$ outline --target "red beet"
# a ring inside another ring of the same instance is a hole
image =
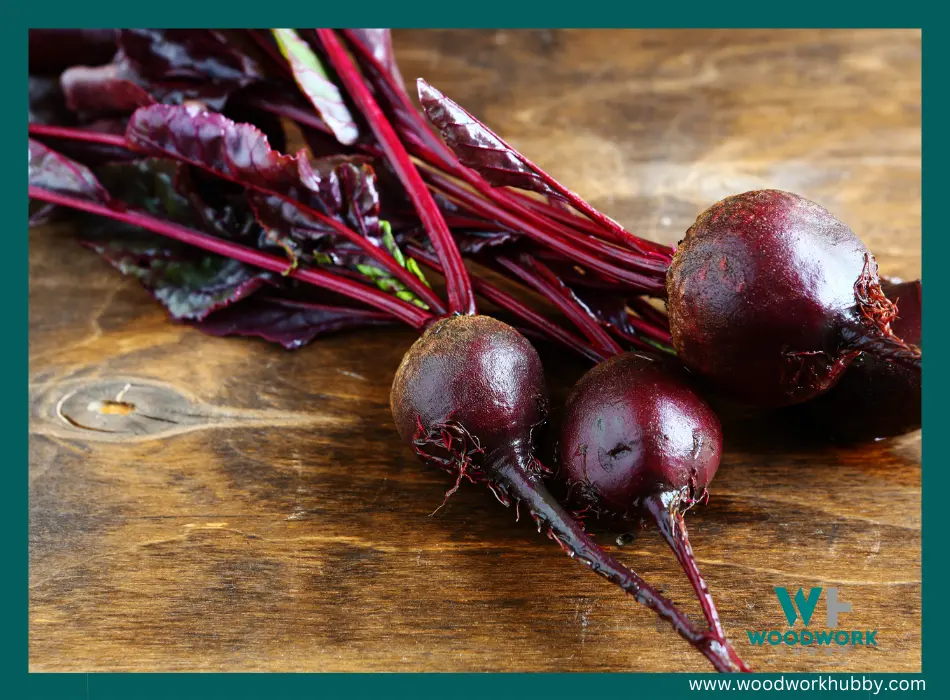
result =
[[[798,407],[796,413],[806,421],[811,430],[844,442],[854,442],[893,437],[919,429],[921,425],[921,370],[883,362],[876,358],[862,354],[853,361],[838,383],[827,393]],[[898,316],[892,323],[893,331],[908,342],[920,345],[922,332],[922,289],[920,280],[904,283],[885,280],[882,284],[883,292],[898,306]]]
[[[498,320],[483,316],[452,316],[435,322],[413,345],[400,363],[392,386],[391,405],[397,429],[424,462],[441,467],[457,477],[449,497],[464,479],[486,483],[502,503],[525,505],[540,528],[559,543],[572,558],[576,558],[672,623],[677,632],[700,650],[721,671],[744,670],[720,633],[698,630],[671,603],[637,575],[611,557],[594,542],[570,513],[549,493],[542,480],[543,469],[533,455],[532,433],[544,420],[547,404],[542,366],[536,351],[521,334]]]
[[[668,306],[673,343],[682,362],[741,399],[760,405],[789,405],[810,399],[831,388],[861,350],[888,362],[919,368],[920,350],[906,345],[889,328],[897,310],[882,292],[875,259],[855,234],[824,208],[797,195],[775,190],[761,190],[728,197],[703,212],[681,242],[667,274]]]
[[[653,518],[690,580],[714,632],[724,638],[718,614],[689,544],[682,513],[704,495],[718,468],[722,449],[722,436],[719,420],[711,408],[689,387],[684,374],[661,361],[635,353],[623,353],[597,365],[579,380],[566,402],[558,446],[559,476],[567,485],[569,503],[615,525],[641,521],[647,515]]]

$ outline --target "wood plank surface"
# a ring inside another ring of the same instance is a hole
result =
[[[293,353],[253,340],[211,338],[169,321],[143,290],[73,243],[68,226],[33,231],[30,238],[30,668],[35,671],[705,671],[705,661],[649,613],[570,559],[480,488],[464,487],[434,516],[449,479],[420,465],[395,436],[387,399],[393,372],[414,335],[406,329],[379,329],[330,337]],[[426,31],[396,32],[397,54],[405,77],[423,76],[478,115],[524,153],[636,233],[674,243],[702,209],[726,194],[767,186],[797,191],[836,212],[874,250],[884,273],[909,278],[920,275],[920,33],[910,31]],[[751,665],[760,670],[916,671],[920,669],[920,434],[852,449],[803,442],[773,416],[731,410],[723,416],[727,451],[709,502],[688,516],[693,543],[732,639]],[[835,586],[854,609],[840,618],[848,629],[879,629],[877,647],[814,655],[749,645],[744,630],[786,627],[773,587]],[[654,530],[645,530],[617,555],[698,615],[684,578]],[[585,370],[584,363],[549,352],[545,354],[556,398]],[[134,413],[102,416],[89,406],[123,392]]]

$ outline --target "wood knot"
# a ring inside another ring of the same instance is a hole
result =
[[[326,423],[349,423],[348,417],[330,414],[219,406],[205,402],[172,385],[154,379],[138,378],[109,378],[93,377],[46,385],[31,397],[31,432],[96,441],[121,442],[157,439],[202,429],[251,427],[311,427]]]
[[[133,437],[155,436],[205,422],[210,416],[209,412],[168,385],[137,380],[131,381],[117,380],[96,380],[76,386],[65,392],[54,405],[52,417],[63,425],[78,431],[98,433],[118,439]]]

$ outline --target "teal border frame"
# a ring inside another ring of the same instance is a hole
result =
[[[310,697],[377,693],[389,696],[425,694],[462,697],[545,695],[575,697],[596,694],[662,693],[663,698],[692,695],[687,680],[701,678],[699,674],[58,674],[28,673],[28,525],[27,476],[28,392],[28,309],[27,238],[20,227],[26,216],[26,184],[19,155],[25,149],[24,106],[0,111],[0,193],[8,219],[16,225],[6,239],[7,259],[16,262],[0,276],[0,298],[4,299],[5,320],[13,338],[1,348],[0,384],[4,387],[0,425],[5,443],[7,486],[0,515],[4,569],[2,580],[2,683],[9,697],[73,699],[140,698],[209,698]],[[12,1],[0,13],[0,46],[7,86],[23,101],[27,95],[27,27],[160,26],[308,26],[317,17],[323,26],[361,26],[370,15],[378,26],[409,27],[644,27],[898,27],[923,29],[923,275],[936,280],[944,254],[950,258],[950,238],[941,227],[942,189],[947,185],[948,139],[945,124],[946,83],[939,68],[948,55],[947,27],[921,3],[798,2],[785,7],[748,2],[652,4],[514,5],[492,0],[408,8],[406,4],[366,0],[358,6],[321,8],[309,3],[266,10],[249,4],[242,7],[164,0],[158,6],[107,1],[95,4],[47,0],[41,4]],[[941,630],[948,629],[948,607],[942,599],[942,581],[950,572],[939,536],[935,534],[950,475],[942,463],[946,458],[928,441],[947,416],[948,369],[941,362],[927,362],[924,369],[923,512],[923,553],[922,674],[820,674],[824,678],[925,679],[928,693],[947,697],[949,682],[943,677]],[[936,306],[924,305],[924,334],[930,357],[948,347],[945,317]],[[717,697],[742,695],[734,691],[702,691],[703,695]],[[783,674],[787,677],[818,678],[819,674]],[[776,679],[779,674],[756,674],[759,679]]]

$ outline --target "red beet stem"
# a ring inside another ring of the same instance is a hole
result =
[[[699,600],[705,616],[714,634],[724,641],[726,637],[716,607],[708,587],[700,571],[688,538],[688,534],[683,516],[675,501],[671,502],[668,496],[662,493],[652,495],[644,499],[644,506],[654,518],[660,532],[683,569]],[[749,670],[729,645],[730,656],[743,672]]]
[[[87,212],[139,227],[195,247],[293,278],[335,292],[383,311],[419,330],[423,329],[433,319],[433,314],[378,290],[322,270],[298,267],[288,272],[288,261],[283,258],[265,253],[132,210],[120,211],[107,206],[65,195],[34,186],[29,186],[29,197],[43,201]]]
[[[512,273],[544,296],[574,323],[600,353],[607,357],[624,352],[620,346],[580,304],[574,295],[544,266],[527,254],[521,256],[522,265],[504,256],[497,256],[495,263]]]
[[[491,202],[480,198],[475,194],[449,179],[428,169],[424,175],[437,189],[477,214],[497,221],[510,230],[521,232],[541,244],[555,251],[560,255],[617,282],[623,282],[630,291],[661,297],[665,296],[665,283],[662,275],[657,273],[643,274],[625,267],[620,267],[605,261],[595,255],[579,248],[572,242],[554,236],[551,231],[522,220]]]
[[[458,313],[475,314],[477,309],[469,275],[449,230],[432,196],[393,128],[371,94],[358,69],[332,29],[315,29],[316,33],[341,81],[367,121],[412,201],[444,268],[450,309]]]
[[[727,642],[712,632],[698,629],[676,606],[635,573],[605,552],[590,537],[545,488],[539,476],[529,474],[514,453],[500,456],[486,471],[493,481],[494,488],[502,492],[504,496],[519,500],[527,505],[540,530],[546,530],[571,557],[589,566],[594,572],[612,582],[672,625],[675,631],[698,650],[721,672],[733,672],[747,670],[734,662]]]
[[[499,307],[508,311],[531,326],[533,330],[540,332],[543,337],[561,344],[595,363],[599,363],[609,356],[596,349],[583,338],[570,333],[486,280],[474,275],[472,281],[475,291],[489,301]],[[435,256],[416,246],[408,245],[405,250],[414,258],[442,274],[442,268]]]
[[[580,232],[595,236],[602,234],[602,230],[593,222],[586,218],[578,216],[569,210],[555,207],[547,202],[539,200],[522,193],[512,191],[507,193],[525,206],[562,223]],[[630,249],[665,262],[666,267],[672,259],[673,253],[671,248],[663,244],[638,237],[632,237],[624,243],[623,250]]]
[[[128,145],[123,134],[113,134],[83,129],[30,123],[28,127],[28,134],[35,136],[57,138],[94,143],[128,149]]]
[[[638,331],[643,335],[667,347],[672,353],[672,340],[669,331],[655,325],[651,322],[641,317],[636,316],[628,312],[627,317],[627,323]]]
[[[543,216],[597,237],[604,233],[603,226],[594,221],[580,218],[547,202],[532,199],[522,194],[502,188],[494,188],[475,172],[461,165],[454,153],[431,129],[428,122],[415,106],[402,85],[396,84],[391,73],[383,66],[363,43],[352,37],[351,30],[341,30],[350,39],[349,43],[364,64],[371,68],[370,79],[391,101],[398,102],[400,114],[409,118],[412,131],[401,135],[407,140],[409,150],[429,164],[460,178],[497,204],[537,224],[550,226],[553,222],[544,220]],[[663,262],[663,272],[672,258],[672,251],[667,247],[634,236],[621,228],[624,248],[616,249],[599,240],[608,259],[623,256],[628,248]],[[626,263],[636,266],[645,264],[638,256],[627,256]],[[616,226],[620,226],[584,203],[601,220],[606,219]],[[576,237],[578,231],[573,231],[567,236]],[[402,125],[402,120],[396,120],[397,128]]]

